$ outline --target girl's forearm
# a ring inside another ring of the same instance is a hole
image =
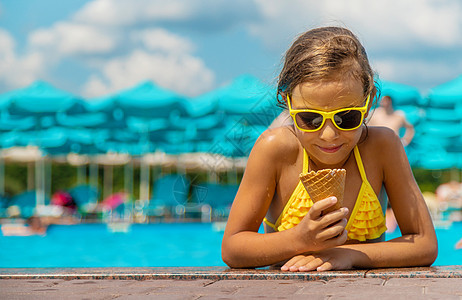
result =
[[[340,246],[339,248],[349,249],[353,252],[354,260],[353,267],[358,268],[374,268],[397,267],[428,266],[433,263],[437,256],[437,242],[433,238],[410,234],[389,241],[376,243],[364,244],[352,244]]]
[[[238,268],[259,267],[272,265],[288,259],[298,254],[303,253],[303,249],[297,244],[297,240],[294,235],[293,230],[286,230],[281,232],[269,233],[264,234],[248,231],[237,233],[223,240],[222,249],[222,257],[224,262],[229,266],[233,268]]]

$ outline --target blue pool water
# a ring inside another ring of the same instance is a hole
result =
[[[45,236],[34,236],[22,237],[0,236],[0,267],[165,267],[188,266],[224,266],[221,257],[221,240],[224,233],[211,224],[189,223],[187,224],[133,224],[127,233],[113,233],[103,224],[59,225],[51,226]],[[462,265],[462,250],[455,250],[454,245],[462,236],[462,222],[455,223],[448,229],[437,229],[439,244],[439,256],[434,265]],[[392,233],[387,239],[395,238],[399,233]]]

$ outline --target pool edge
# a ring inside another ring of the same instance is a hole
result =
[[[117,267],[111,268],[0,268],[0,279],[53,279],[74,280],[78,279],[95,280],[197,280],[205,279],[210,280],[302,280],[307,281],[328,280],[336,278],[380,278],[384,279],[395,278],[462,278],[462,265],[455,265],[453,266],[419,267],[417,268],[399,268],[319,272],[299,272],[293,273],[276,270],[258,269],[232,269],[225,267],[161,267],[131,268],[133,267],[121,268]]]

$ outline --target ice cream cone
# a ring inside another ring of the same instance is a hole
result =
[[[304,174],[300,174],[300,178],[313,203],[322,200],[331,196],[335,196],[337,199],[337,203],[331,207],[323,211],[323,215],[343,207],[344,189],[345,185],[346,171],[345,169],[324,169],[317,172],[313,171]]]

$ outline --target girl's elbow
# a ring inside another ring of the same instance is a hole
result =
[[[429,250],[427,256],[428,262],[427,260],[427,265],[429,266],[433,264],[437,258],[438,254],[438,245],[435,239],[435,242],[432,247],[429,247]]]
[[[428,240],[422,249],[426,249],[425,253],[424,253],[422,261],[423,261],[422,265],[425,266],[429,266],[433,264],[437,258],[438,254],[438,245],[437,240],[435,235],[435,238],[428,239]]]
[[[239,260],[237,259],[235,254],[233,254],[231,247],[227,246],[228,245],[224,242],[223,241],[222,248],[222,259],[223,261],[228,267],[233,268],[242,268],[241,264],[240,266],[239,264]]]
[[[227,250],[223,245],[222,250],[222,259],[223,261],[228,267],[233,268],[234,268],[233,260],[231,258],[231,254],[230,256],[229,250]]]
[[[244,268],[245,266],[240,263],[238,259],[234,258],[234,257],[231,253],[224,251],[222,251],[222,259],[225,264],[230,268]]]

